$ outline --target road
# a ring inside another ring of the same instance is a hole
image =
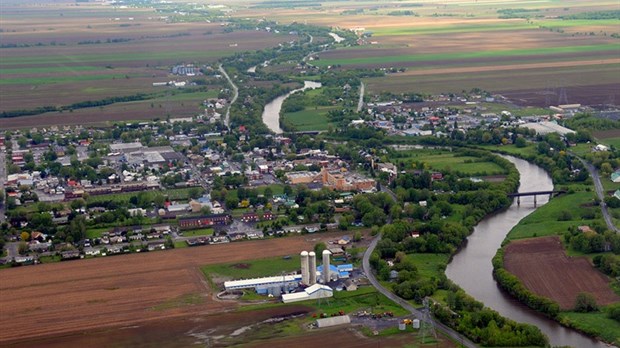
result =
[[[238,97],[238,88],[233,82],[221,64],[219,66],[219,70],[222,74],[228,81],[231,86],[232,86],[234,93],[233,97],[227,109],[225,117],[225,124],[227,128],[230,128],[230,110],[233,104],[234,104]]]
[[[417,319],[423,319],[423,313],[414,307],[408,302],[396,295],[382,286],[376,278],[369,264],[369,259],[377,244],[381,238],[380,233],[371,243],[364,254],[362,267],[370,282],[378,291],[414,315]],[[431,318],[431,323],[435,328],[451,338],[455,341],[466,347],[471,348],[477,347],[476,344],[467,339],[457,332],[437,321]]]
[[[362,111],[363,104],[363,99],[365,91],[365,86],[363,82],[360,82],[359,100],[358,102],[357,111],[358,113]]]
[[[616,233],[620,233],[620,229],[614,225],[612,218],[604,201],[605,197],[603,186],[601,182],[600,177],[596,168],[592,164],[577,156],[576,156],[582,163],[585,166],[593,180],[595,188],[595,190],[600,201],[600,205],[603,216],[608,228],[609,229],[616,232]]]

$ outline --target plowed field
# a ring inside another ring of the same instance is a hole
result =
[[[549,298],[557,302],[562,309],[573,309],[578,292],[585,292],[593,294],[600,306],[620,301],[620,297],[615,294],[609,286],[609,281],[605,275],[595,269],[586,258],[573,258],[567,256],[558,237],[552,237],[536,238],[512,242],[506,248],[504,263],[506,269],[518,277],[528,289],[539,295]]]
[[[311,249],[319,239],[335,238],[336,234],[329,233],[311,237],[299,236],[277,239],[226,244],[139,254],[135,254],[7,269],[0,271],[0,331],[0,346],[9,343],[22,342],[26,339],[42,338],[89,331],[109,327],[127,326],[147,322],[191,315],[221,312],[235,307],[236,303],[215,301],[198,267],[203,265],[263,258],[295,253],[305,249]]]

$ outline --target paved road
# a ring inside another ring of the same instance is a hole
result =
[[[577,157],[579,159],[589,172],[590,176],[592,177],[597,195],[600,201],[600,205],[603,216],[608,228],[609,229],[616,232],[616,233],[620,233],[620,229],[616,226],[615,226],[604,201],[605,197],[603,186],[601,182],[600,177],[597,169],[593,165],[581,158]]]
[[[361,82],[360,85],[359,99],[357,108],[357,112],[361,112],[363,107],[363,99],[365,91],[365,86],[363,82]]]
[[[408,311],[413,314],[416,318],[421,319],[423,318],[423,313],[414,307],[408,302],[393,293],[382,286],[376,278],[369,264],[369,259],[381,237],[380,233],[371,243],[364,254],[362,267],[370,282],[378,291]],[[459,342],[463,346],[470,348],[478,347],[475,344],[457,332],[437,321],[431,318],[431,324],[438,330],[450,337],[456,342]]]
[[[225,124],[227,128],[230,128],[230,110],[232,106],[233,102],[234,104],[238,97],[238,88],[233,82],[221,64],[219,66],[219,70],[222,74],[228,81],[231,86],[232,86],[234,93],[233,99],[230,102],[226,112],[225,119]]]

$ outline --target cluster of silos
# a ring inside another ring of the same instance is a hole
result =
[[[316,256],[315,252],[302,251],[300,255],[301,257],[301,265],[302,283],[309,286],[313,285],[317,283],[317,275]],[[326,256],[325,252],[327,252],[327,269],[329,269],[329,256],[332,254],[328,251],[323,251],[323,264],[325,265]],[[329,271],[328,274],[329,277]]]

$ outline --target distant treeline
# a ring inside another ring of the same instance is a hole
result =
[[[415,12],[410,10],[401,10],[397,11],[393,11],[386,13],[390,16],[418,16],[420,15]]]
[[[521,18],[528,18],[532,17],[532,13],[536,13],[540,11],[536,9],[514,8],[516,9],[501,9],[496,12],[501,15],[498,17],[502,19]]]
[[[318,2],[309,2],[302,0],[272,0],[270,1],[262,2],[259,4],[250,7],[253,8],[284,8],[305,7],[318,7],[323,6]]]
[[[90,40],[85,40],[77,42],[77,45],[93,45],[100,44],[121,43],[128,42],[136,40],[153,39],[172,38],[185,36],[189,36],[192,34],[185,32],[184,32],[174,34],[157,36],[141,36],[137,38],[113,38]],[[14,43],[0,44],[0,48],[18,48],[31,47],[54,46],[65,46],[70,43],[60,43],[53,41],[49,43],[45,43],[39,42],[30,44],[24,43]]]
[[[570,15],[560,17],[569,20],[575,20],[579,19],[592,20],[616,19],[620,19],[620,10],[610,10],[606,11],[601,11],[587,12]]]

